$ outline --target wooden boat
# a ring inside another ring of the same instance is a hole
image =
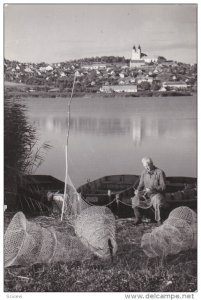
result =
[[[28,215],[48,214],[52,212],[53,205],[49,200],[48,202],[47,196],[48,190],[54,193],[58,191],[63,193],[64,189],[64,182],[59,180],[53,176],[45,175],[26,175],[19,178],[17,186],[17,197],[16,201],[17,205],[14,211],[22,211]],[[9,212],[9,206],[8,209]]]
[[[132,187],[137,188],[140,179],[139,175],[112,175],[110,176],[106,176],[85,184],[78,188],[78,192],[81,193],[83,199],[88,203],[92,205],[107,205],[113,212],[113,213],[119,217],[133,217],[133,210],[131,204],[131,198],[134,194],[134,189]],[[179,206],[185,205],[196,210],[197,206],[197,178],[189,177],[166,177],[167,184],[166,193],[166,199],[167,205],[165,213],[167,214],[173,209]]]
[[[133,187],[136,188],[139,182],[139,175],[112,175],[108,176],[105,176],[90,182],[90,181],[78,188],[77,191],[81,193],[82,199],[90,205],[107,205],[117,217],[133,217],[133,210],[131,206],[131,198],[134,193]],[[45,209],[51,211],[52,207],[52,203],[47,200],[47,192],[51,191],[52,193],[56,192],[63,193],[64,189],[64,182],[61,181],[51,176],[45,175],[25,175],[23,180],[19,185],[18,192],[19,202],[23,202],[26,207],[26,210],[33,212],[34,208],[36,211],[38,207],[42,208],[43,214]],[[191,177],[167,177],[167,187],[166,191],[167,201],[170,210],[178,206],[184,205],[196,209],[197,205],[197,191],[196,187],[197,183],[197,178]],[[28,200],[32,198],[32,202]],[[35,200],[38,205],[35,205]]]

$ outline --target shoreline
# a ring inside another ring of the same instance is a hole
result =
[[[75,92],[72,97],[87,98],[94,98],[92,97],[101,98],[119,98],[121,97],[130,98],[155,97],[173,97],[192,96],[197,93],[196,92],[172,91],[161,92],[157,91],[151,92],[153,91],[139,91],[141,92],[131,93],[97,93],[79,92]],[[38,97],[45,98],[70,98],[71,94],[70,92],[62,92],[58,91],[54,92],[47,91],[19,91],[18,89],[14,89],[10,90],[6,87],[4,91],[4,96],[7,97],[17,97],[15,98],[27,97],[40,98]]]

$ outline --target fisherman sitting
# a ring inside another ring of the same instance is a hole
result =
[[[134,220],[135,225],[140,224],[142,217],[139,208],[147,209],[153,206],[155,213],[155,219],[159,225],[160,224],[161,218],[160,211],[160,207],[165,206],[165,194],[166,184],[165,173],[154,165],[152,159],[149,157],[143,157],[142,162],[144,169],[141,175],[140,180],[138,187],[135,191],[135,195],[132,199],[132,207],[134,211],[135,217],[135,222]]]

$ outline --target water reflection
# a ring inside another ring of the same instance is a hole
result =
[[[165,135],[168,138],[177,138],[177,136],[181,137],[185,139],[191,137],[196,137],[196,123],[195,119],[187,119],[182,121],[182,123],[180,119],[167,119],[157,118],[159,119],[148,117],[144,118],[139,116],[136,116],[132,118],[121,119],[116,117],[114,118],[102,118],[82,116],[75,117],[71,117],[70,122],[70,126],[71,134],[77,134],[110,136],[131,136],[133,141],[136,146],[141,144],[144,140],[151,137],[152,139],[159,138]],[[54,117],[47,116],[42,118],[32,117],[32,120],[35,125],[40,128],[43,132],[47,131],[53,134],[66,134],[68,123],[68,118]]]
[[[138,174],[142,171],[141,158],[145,155],[150,155],[159,166],[166,171],[167,176],[196,176],[196,139],[197,135],[196,126],[196,99],[191,97],[174,98],[160,99],[144,98],[135,101],[128,99],[109,100],[101,99],[97,101],[77,99],[72,102],[70,123],[69,166],[70,173],[75,186],[85,183],[87,178],[94,179],[102,176],[114,174]],[[49,174],[63,180],[65,172],[65,148],[68,120],[67,115],[67,99],[54,100],[46,99],[30,99],[25,101],[29,111],[27,115],[30,123],[34,124],[40,134],[40,142],[48,142],[54,147],[49,152],[44,162],[39,171],[40,174]]]
[[[70,128],[73,133],[78,134],[82,133],[96,135],[124,135],[129,134],[132,129],[132,123],[130,119],[122,120],[119,118],[112,119],[110,118],[103,118],[87,117],[79,116],[77,117],[71,117],[70,122]],[[34,118],[33,121],[36,125],[44,130],[50,131],[54,133],[58,132],[65,133],[68,125],[68,118],[63,118],[53,117],[49,118],[48,116],[43,118]]]

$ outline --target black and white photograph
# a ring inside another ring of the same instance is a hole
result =
[[[197,215],[198,145],[198,99],[197,95],[198,3],[24,3],[2,3],[3,13],[3,171],[4,199],[3,210],[3,293],[6,298],[22,298],[31,293],[32,297],[47,296],[53,292],[67,298],[85,295],[91,297],[116,297],[120,299],[165,299],[172,295],[169,299],[198,299]]]

